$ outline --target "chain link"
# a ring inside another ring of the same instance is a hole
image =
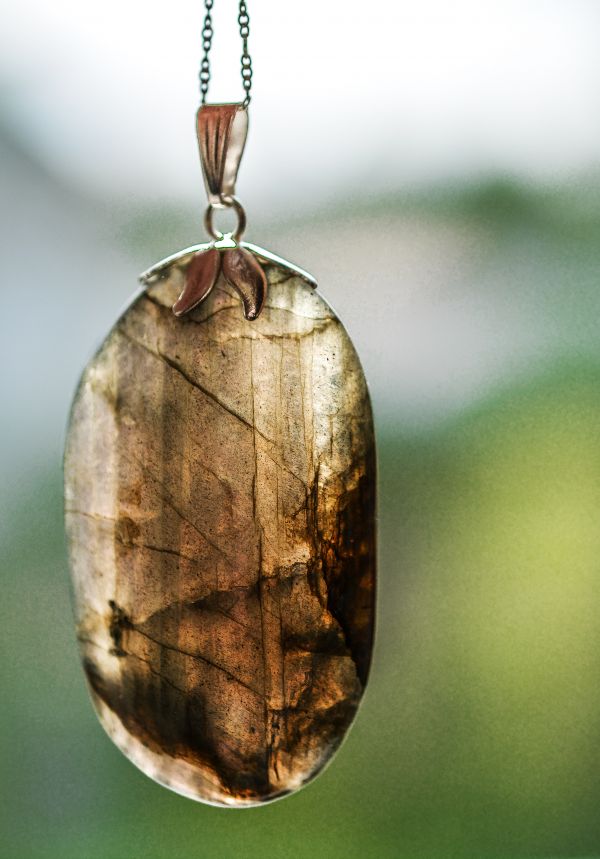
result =
[[[250,20],[245,0],[240,0],[239,5],[238,22],[240,35],[242,40],[241,71],[242,83],[245,94],[243,103],[246,108],[249,104],[251,99],[252,76],[253,77],[252,63],[248,48],[248,41],[250,30]],[[214,32],[211,12],[214,4],[214,0],[205,0],[205,13],[202,34],[203,57],[202,57],[199,76],[202,105],[206,103],[210,79],[210,53]]]

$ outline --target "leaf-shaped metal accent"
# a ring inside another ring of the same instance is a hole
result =
[[[196,306],[209,294],[219,275],[221,260],[219,251],[213,247],[195,254],[187,268],[185,287],[172,309],[175,316],[181,316]]]
[[[267,288],[267,281],[264,271],[252,253],[240,247],[224,251],[223,255],[222,270],[223,274],[227,280],[238,292],[242,298],[245,318],[252,321],[257,318],[264,304]]]

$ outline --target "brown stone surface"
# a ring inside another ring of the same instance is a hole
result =
[[[366,682],[372,646],[375,562],[375,460],[371,411],[363,373],[348,336],[328,304],[302,280],[277,265],[267,265],[268,299],[257,322],[245,321],[239,297],[221,276],[206,300],[181,320],[170,311],[185,282],[185,265],[175,263],[123,315],[85,371],[73,407],[66,452],[66,514],[78,633],[85,671],[100,720],[116,744],[144,772],[180,793],[208,802],[236,806],[256,804],[291,792],[316,774],[334,753],[352,720]]]

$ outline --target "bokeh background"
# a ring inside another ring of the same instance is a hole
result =
[[[332,767],[299,795],[257,810],[225,812],[170,795],[133,768],[104,735],[89,705],[72,627],[61,511],[61,457],[67,409],[79,372],[149,263],[201,239],[204,195],[194,135],[202,10],[200,0],[155,4],[134,0],[21,0],[3,4],[0,31],[1,463],[1,856],[5,859],[250,859],[268,857],[351,859],[455,859],[600,856],[600,58],[600,5],[594,0],[432,0],[371,3],[257,0],[250,3],[255,80],[251,133],[237,189],[249,213],[249,238],[313,272],[351,331],[370,381],[378,429],[380,464],[380,622],[371,685],[354,728]],[[216,0],[213,100],[239,97],[239,51],[234,0]]]

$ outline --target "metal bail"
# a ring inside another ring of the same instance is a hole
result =
[[[228,104],[202,105],[197,112],[197,133],[203,174],[209,203],[214,206],[230,205],[230,200],[235,194],[235,184],[238,170],[245,144],[248,126],[248,112],[242,103]]]

